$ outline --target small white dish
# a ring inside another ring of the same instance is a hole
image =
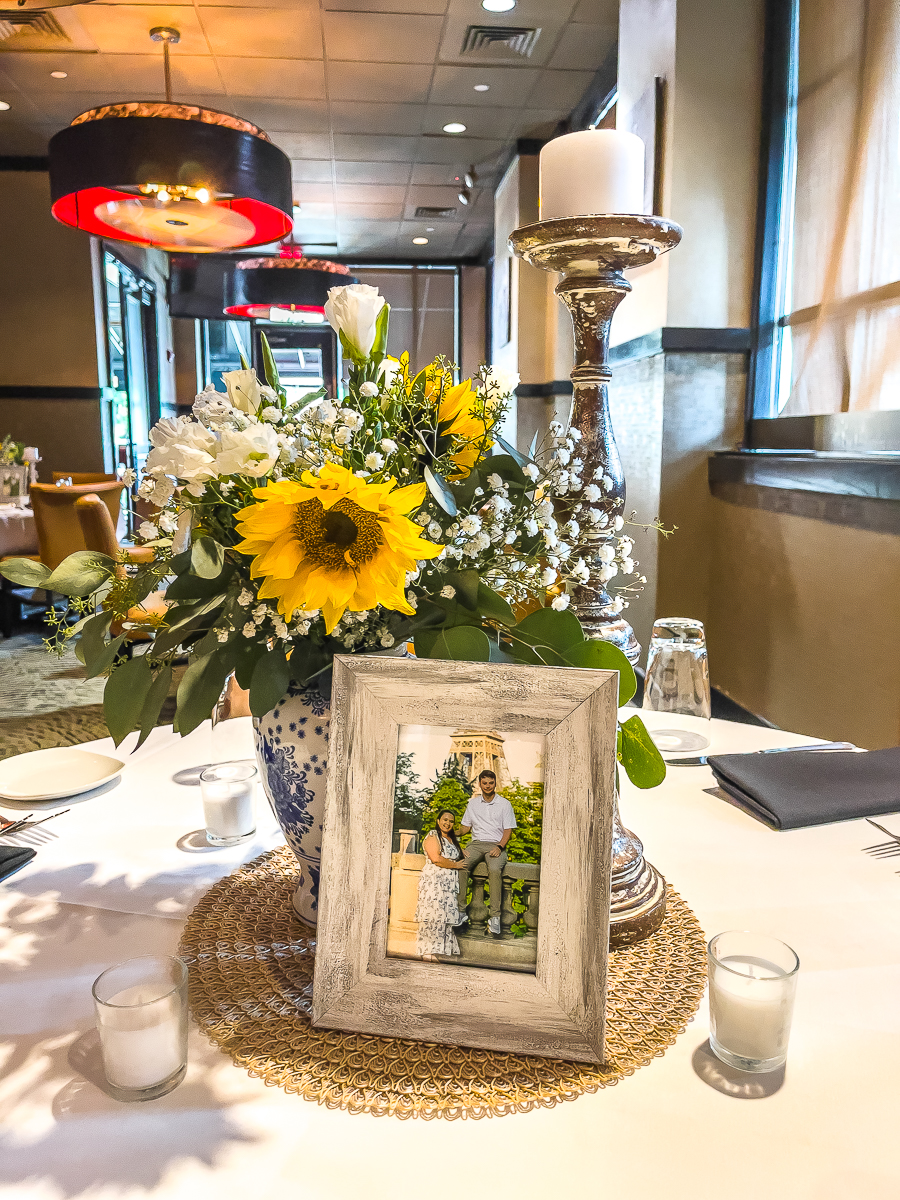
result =
[[[117,759],[77,747],[57,747],[25,753],[0,762],[0,798],[28,802],[57,799],[76,796],[99,787],[117,777],[123,769],[124,763]]]

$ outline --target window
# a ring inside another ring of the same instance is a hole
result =
[[[900,449],[900,414],[900,391],[900,8],[891,0],[794,0],[786,4],[770,0],[767,47],[769,88],[758,275],[757,338],[751,384],[752,445],[795,445],[794,440],[780,441],[772,419],[800,418],[841,427],[843,443],[857,449]]]

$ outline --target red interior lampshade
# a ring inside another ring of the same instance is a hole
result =
[[[297,257],[295,248],[286,247],[280,257],[270,256],[238,261],[226,282],[226,314],[250,318],[276,320],[284,313],[284,320],[301,324],[306,322],[318,324],[324,322],[324,307],[330,288],[358,282],[345,266],[321,259]]]
[[[194,106],[157,102],[133,102],[89,110],[52,138],[49,147],[52,213],[60,222],[109,239],[147,245],[169,251],[208,252],[263,244],[281,239],[292,229],[292,199],[290,161],[257,127],[234,116]]]

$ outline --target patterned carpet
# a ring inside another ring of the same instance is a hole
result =
[[[25,632],[0,642],[0,760],[28,751],[56,746],[73,745],[108,736],[102,708],[104,678],[86,680],[84,668],[71,651],[61,658],[46,652],[40,632]],[[158,724],[171,724],[173,704],[169,701],[161,714]]]

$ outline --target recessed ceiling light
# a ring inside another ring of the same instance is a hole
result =
[[[434,231],[434,227],[427,227],[425,232],[429,232],[429,233]]]
[[[505,12],[509,11],[515,7],[516,0],[482,0],[482,6],[486,11],[493,12]]]
[[[413,244],[418,245],[424,245],[428,244],[429,240],[427,237],[419,236],[412,239]]]
[[[68,77],[68,73],[64,71],[50,71],[51,78],[58,79],[65,79]]]
[[[491,86],[489,84],[477,84],[472,88],[477,92],[487,92]]]
[[[459,134],[466,131],[466,126],[459,122],[451,122],[443,125],[443,132],[451,134]]]
[[[10,109],[10,104],[4,101],[0,101],[0,111],[6,111]]]

